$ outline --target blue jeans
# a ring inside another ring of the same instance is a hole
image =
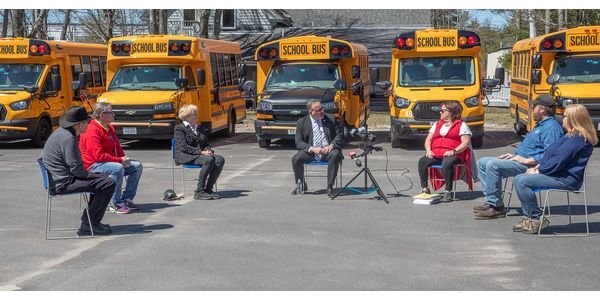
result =
[[[508,177],[513,177],[517,175],[525,173],[528,167],[517,162],[505,159],[499,159],[495,157],[484,157],[478,160],[477,165],[479,178],[487,203],[495,207],[500,207],[504,205],[502,197],[502,179]]]
[[[121,163],[109,162],[102,162],[93,164],[89,172],[106,174],[115,181],[116,185],[111,201],[111,205],[120,204],[126,199],[132,203],[136,193],[138,184],[142,174],[143,168],[142,164],[138,161],[132,160],[130,162],[130,166],[124,168]],[[125,190],[123,193],[122,188],[123,178],[128,175]]]
[[[542,213],[541,209],[538,205],[537,199],[534,190],[541,188],[564,189],[568,189],[567,185],[552,177],[542,174],[520,174],[515,177],[514,182],[516,193],[520,201],[524,215],[532,219],[539,219]]]

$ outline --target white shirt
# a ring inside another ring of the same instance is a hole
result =
[[[186,121],[182,121],[182,124],[183,122],[184,126],[189,127],[194,131],[195,135],[198,135],[198,127],[197,123],[193,128],[190,123]]]
[[[459,134],[460,136],[464,135],[468,135],[472,136],[472,133],[470,129],[467,125],[466,122],[462,122],[461,126],[459,130]],[[446,136],[452,124],[448,125],[447,126],[444,122],[443,125],[441,129],[440,130],[440,135],[442,136]],[[432,125],[429,131],[430,134],[434,134],[436,130],[437,122]]]

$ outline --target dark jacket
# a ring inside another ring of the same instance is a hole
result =
[[[297,121],[297,124],[295,136],[295,142],[297,149],[302,150],[308,153],[313,144],[313,130],[310,115],[307,115]],[[341,150],[342,146],[343,132],[337,129],[334,116],[326,113],[322,121],[325,137],[329,144],[333,145],[333,148]]]
[[[539,173],[550,176],[564,183],[572,190],[578,190],[581,186],[583,182],[584,172],[586,166],[593,151],[593,147],[590,143],[586,142],[584,138],[577,134],[573,135],[565,135],[558,140],[549,147],[544,154],[539,167]]]
[[[192,129],[188,127],[182,123],[175,126],[174,136],[176,143],[175,151],[174,155],[174,159],[177,164],[184,164],[189,162],[201,155],[201,151],[210,149],[211,148],[208,142],[208,138],[204,134],[200,132],[196,135]]]

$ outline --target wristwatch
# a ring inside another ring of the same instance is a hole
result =
[[[453,149],[453,154],[456,155],[457,153],[456,149]]]

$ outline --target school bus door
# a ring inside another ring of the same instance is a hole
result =
[[[37,105],[40,107],[40,116],[44,110],[50,114],[52,126],[58,126],[58,119],[71,105],[71,99],[66,98],[66,92],[70,87],[62,83],[65,77],[65,68],[61,68],[60,61],[56,61],[49,65],[45,76],[38,89],[39,93],[39,97]],[[40,131],[42,126],[51,124],[43,124],[43,120],[41,123],[38,123],[36,133]],[[58,80],[57,91],[53,86],[53,75],[56,80]]]
[[[178,113],[179,108],[185,104],[193,104],[198,106],[198,113],[200,118],[202,108],[199,104],[199,99],[200,88],[197,84],[196,77],[191,66],[187,65],[184,67],[185,77],[188,81],[188,92],[184,93],[181,97],[180,103],[176,104],[174,107],[176,116]]]

